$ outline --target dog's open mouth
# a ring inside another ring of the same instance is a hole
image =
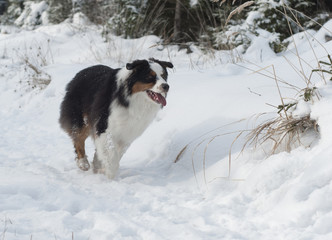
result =
[[[148,96],[154,101],[162,105],[163,106],[167,105],[166,104],[166,100],[164,96],[163,96],[159,93],[154,92],[150,90],[148,90],[146,91]]]

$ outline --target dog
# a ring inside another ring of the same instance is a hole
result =
[[[118,171],[120,159],[134,140],[142,134],[155,117],[158,111],[166,105],[166,96],[169,90],[169,85],[167,82],[168,75],[167,68],[173,68],[173,63],[150,58],[149,60],[136,60],[127,64],[122,68],[113,69],[107,66],[101,65],[92,66],[82,70],[69,82],[66,88],[66,93],[60,107],[60,126],[72,139],[76,155],[75,159],[78,167],[85,172],[91,168],[85,152],[85,140],[90,136],[93,138],[96,150],[94,156],[92,164],[94,173],[104,173],[108,178],[113,179]]]

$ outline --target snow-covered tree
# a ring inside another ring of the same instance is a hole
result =
[[[66,19],[71,16],[73,8],[73,4],[72,0],[48,0],[49,6],[48,14],[49,22],[54,23],[58,23],[62,22]]]
[[[263,34],[270,33],[269,42],[270,40],[270,46],[275,52],[279,52],[285,49],[287,42],[283,41],[291,35],[309,28],[318,28],[320,27],[318,23],[322,24],[328,20],[329,14],[324,11],[327,5],[318,5],[318,2],[325,2],[322,0],[318,1],[314,0],[256,0],[255,3],[248,7],[244,12],[240,19],[231,19],[225,28],[215,32],[215,46],[219,48],[235,47],[241,45],[243,46],[243,52],[250,44],[251,38],[259,35],[259,30],[265,31]],[[221,7],[225,6],[224,3]],[[225,2],[229,3],[230,1]]]
[[[282,42],[291,35],[309,28],[319,28],[319,26],[316,22],[324,23],[327,20],[328,14],[319,14],[319,10],[316,0],[258,0],[256,4],[252,8],[247,19],[256,28],[260,28],[276,35],[275,41],[271,42],[271,46],[275,52],[283,51],[283,46]]]

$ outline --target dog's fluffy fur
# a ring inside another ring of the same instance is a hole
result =
[[[113,69],[109,67],[101,65],[93,66],[80,71],[67,86],[66,90],[66,94],[61,105],[60,116],[60,125],[69,135],[72,138],[76,154],[76,161],[79,168],[86,171],[90,168],[85,151],[85,141],[89,135],[94,139],[96,150],[92,165],[95,173],[101,172],[106,174],[110,178],[114,178],[119,167],[119,162],[128,147],[137,137],[141,135],[154,118],[156,114],[162,107],[166,105],[166,95],[169,89],[167,81],[167,72],[166,68],[173,68],[172,63],[153,59],[148,60],[137,60],[120,69]]]

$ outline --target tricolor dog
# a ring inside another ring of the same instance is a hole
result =
[[[136,60],[131,63],[127,63],[125,68],[113,69],[107,66],[99,65],[90,67],[78,72],[72,80],[67,86],[66,93],[60,108],[60,125],[69,135],[73,142],[76,154],[76,162],[79,168],[86,171],[91,167],[85,153],[85,141],[89,135],[93,138],[96,150],[92,164],[94,173],[104,173],[110,178],[114,178],[119,167],[120,160],[126,150],[135,139],[142,134],[155,117],[157,113],[162,107],[166,105],[166,96],[169,89],[169,85],[167,81],[168,74],[166,68],[173,68],[172,63],[153,59],[148,60]]]

